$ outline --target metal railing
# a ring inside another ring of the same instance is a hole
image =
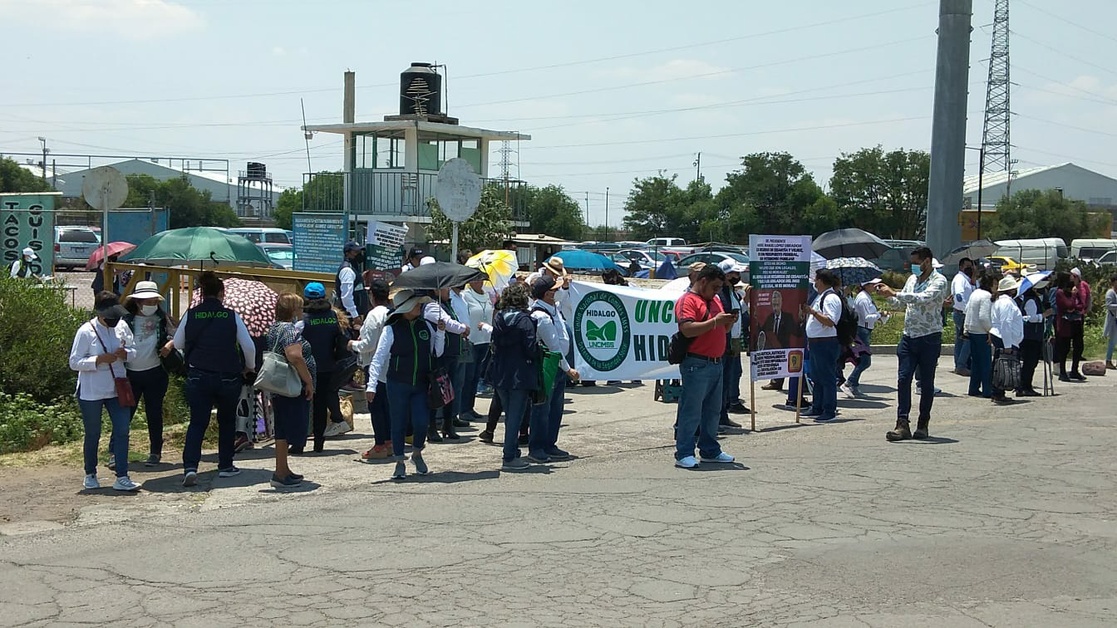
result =
[[[351,173],[337,173],[325,172],[304,174],[303,211],[345,213],[345,184],[349,183],[352,213],[358,215],[374,215],[430,218],[429,200],[434,199],[438,173],[422,172],[356,170]],[[509,180],[507,197],[514,220],[526,220],[526,182]],[[503,179],[481,179],[484,185],[498,187],[503,193],[506,183]]]

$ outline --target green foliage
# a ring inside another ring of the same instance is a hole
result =
[[[626,211],[623,223],[633,239],[644,240],[656,237],[681,237],[689,242],[724,239],[729,233],[723,216],[719,215],[719,209],[713,198],[711,187],[703,181],[693,181],[684,189],[677,184],[675,175],[668,177],[661,173],[655,176],[635,180],[624,207]]]
[[[344,212],[344,175],[340,172],[321,171],[317,173],[305,183],[298,198],[300,204],[292,206],[292,211],[301,212]],[[289,199],[289,202],[296,199]]]
[[[0,158],[0,193],[28,193],[50,191],[52,186],[39,176],[20,166],[18,162],[9,158]]]
[[[569,240],[578,241],[582,240],[586,227],[583,217],[582,209],[576,201],[569,196],[561,186],[549,185],[542,188],[529,186],[519,194],[524,194],[527,216],[531,232],[544,234]]]
[[[48,404],[38,402],[31,395],[25,394],[10,395],[0,392],[0,454],[35,450],[49,444],[59,444],[73,441],[83,437],[83,422],[75,402],[71,399],[64,399]]]
[[[75,377],[68,365],[68,358],[76,329],[89,319],[88,315],[68,307],[66,290],[41,287],[37,282],[9,278],[6,274],[0,277],[0,356],[0,391],[11,395],[29,393],[37,402],[48,403],[57,398],[73,394]]]
[[[289,230],[292,229],[292,213],[302,212],[303,194],[302,190],[294,188],[287,188],[281,194],[274,210],[274,217],[277,228]]]
[[[744,242],[750,233],[775,234],[806,234],[817,235],[832,228],[840,222],[834,215],[834,207],[826,201],[825,194],[804,167],[788,153],[755,153],[742,157],[742,170],[727,175],[726,186],[719,191],[716,200],[730,227],[731,241]]]
[[[234,210],[225,203],[214,201],[209,191],[201,191],[193,187],[186,176],[160,181],[149,175],[143,174],[128,175],[129,194],[125,203],[125,207],[144,207],[153,202],[155,206],[167,207],[169,211],[169,227],[173,229],[197,226],[236,227],[241,223]]]
[[[854,226],[884,237],[903,239],[920,239],[924,238],[930,164],[929,152],[897,150],[885,153],[881,147],[860,149],[854,153],[845,153],[835,161],[830,186],[830,194],[836,203],[836,214],[842,226]]]
[[[479,207],[470,219],[461,224],[459,228],[459,249],[470,249],[476,252],[487,249],[498,249],[513,234],[512,210],[504,201],[504,190],[498,185],[488,185],[483,188]],[[430,239],[450,241],[452,233],[452,223],[441,211],[436,200],[432,198],[428,200],[432,221],[430,232]]]
[[[1042,191],[1032,189],[1018,191],[1010,197],[1001,198],[996,207],[996,220],[983,235],[992,240],[1040,238],[1058,237],[1068,243],[1077,238],[1094,237],[1100,228],[1103,217],[1090,214],[1084,202],[1064,198],[1057,190]]]

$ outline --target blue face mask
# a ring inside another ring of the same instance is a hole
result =
[[[917,276],[921,276],[923,272],[920,264],[911,264],[911,273]]]

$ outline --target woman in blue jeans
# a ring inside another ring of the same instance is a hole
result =
[[[167,356],[173,348],[172,338],[176,328],[160,305],[163,300],[156,283],[151,281],[137,282],[134,292],[124,300],[124,307],[129,311],[123,320],[133,334],[136,357],[126,362],[127,374],[137,400],[143,400],[149,437],[149,456],[145,462],[146,466],[158,465],[161,461],[163,441],[163,402],[169,386],[169,376],[160,359]],[[136,408],[131,408],[131,416],[135,416]]]
[[[131,409],[122,405],[117,393],[115,379],[126,378],[125,361],[135,359],[134,338],[127,325],[120,325],[120,321],[127,313],[115,294],[102,290],[95,300],[96,317],[83,325],[76,331],[69,358],[69,367],[78,373],[76,394],[83,421],[84,435],[83,453],[85,476],[83,489],[98,489],[97,462],[103,411],[109,413],[112,429],[112,449],[117,463],[115,467],[116,480],[111,488],[120,491],[135,491],[141,488],[128,477],[129,428]]]
[[[839,291],[840,279],[832,270],[821,269],[816,272],[814,286],[820,295],[809,305],[803,304],[801,313],[806,321],[805,329],[811,356],[810,367],[810,376],[814,386],[813,404],[805,416],[814,418],[815,422],[828,422],[837,419],[837,393],[838,359],[842,350],[837,335],[837,323],[841,317],[844,299]]]
[[[525,412],[531,404],[531,396],[538,388],[538,377],[536,364],[537,338],[535,325],[528,310],[529,301],[527,285],[517,283],[505,289],[497,306],[498,312],[494,318],[490,347],[492,354],[488,376],[505,410],[505,425],[502,469],[512,471],[526,469],[531,465],[521,457],[518,439]]]
[[[371,405],[378,394],[387,394],[391,425],[391,442],[396,463],[392,478],[399,481],[407,477],[404,453],[406,425],[411,422],[413,430],[413,451],[411,459],[418,475],[427,475],[429,469],[422,455],[430,423],[430,406],[428,402],[433,372],[445,348],[446,341],[445,324],[441,319],[436,327],[423,318],[423,306],[431,301],[430,297],[416,295],[412,290],[401,290],[393,298],[394,310],[386,322],[371,363],[365,396]],[[385,374],[386,391],[378,391],[381,372]]]

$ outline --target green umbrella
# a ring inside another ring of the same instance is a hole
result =
[[[273,263],[264,252],[243,236],[226,232],[220,229],[209,227],[192,227],[164,231],[147,239],[130,253],[123,257],[120,261],[169,266],[209,262],[248,266],[270,267]]]

